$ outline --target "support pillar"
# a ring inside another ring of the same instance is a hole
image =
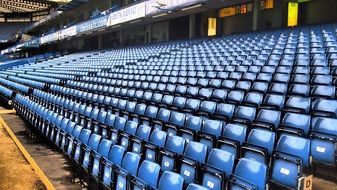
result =
[[[195,38],[196,24],[196,18],[195,14],[191,15],[189,17],[189,38]]]
[[[255,31],[258,29],[259,19],[259,15],[261,7],[261,0],[254,0],[253,7],[253,24],[252,28],[254,32]]]

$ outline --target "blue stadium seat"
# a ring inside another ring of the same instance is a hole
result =
[[[225,188],[226,181],[228,180],[234,169],[235,159],[236,156],[230,152],[223,150],[215,148],[211,150],[207,159],[207,165],[205,165],[202,169],[202,185],[205,187],[210,188],[216,190],[220,190]]]
[[[97,152],[95,150],[92,154],[93,159],[91,173],[97,183],[99,182],[99,178],[101,174],[101,169],[102,165],[101,165],[103,158],[108,158],[109,156],[110,149],[112,144],[112,141],[106,139],[102,139],[98,147]]]
[[[320,163],[322,163],[328,165],[336,166],[337,162],[336,145],[337,130],[335,126],[337,119],[328,118],[320,117],[315,117],[313,118],[312,119],[312,132],[310,133],[311,141],[311,155],[313,159],[313,161]]]
[[[208,147],[203,144],[198,142],[190,141],[186,146],[184,153],[184,157],[181,160],[180,173],[184,178],[185,183],[187,183],[187,184],[191,183],[195,180],[198,175],[199,167],[199,163],[205,163],[207,154],[207,148]]]
[[[215,112],[213,116],[216,119],[222,120],[229,121],[231,120],[235,112],[235,105],[231,104],[223,103],[219,103],[221,104],[217,104],[217,107]]]
[[[82,158],[81,159],[82,151],[82,147],[83,145],[81,144],[88,144],[91,133],[91,131],[87,129],[82,129],[79,137],[79,142],[77,139],[74,143],[74,148],[75,152],[73,158],[75,161],[76,162],[80,163]]]
[[[248,124],[252,123],[255,118],[256,112],[256,108],[252,107],[244,106],[239,106],[236,110],[233,121],[234,120],[236,122],[245,123],[243,124]]]
[[[154,130],[151,134],[149,139],[149,143],[145,144],[145,156],[147,160],[154,161],[158,160],[159,152],[160,148],[164,147],[166,143],[167,133],[163,131],[158,130]]]
[[[122,161],[124,157],[126,151],[124,147],[122,146],[117,145],[113,145],[109,153],[108,159],[104,159],[103,163],[102,161],[103,167],[103,175],[102,179],[103,185],[109,188],[111,188],[114,181],[115,176],[114,174],[114,170],[116,167],[117,166],[121,167],[122,165]]]
[[[177,136],[172,136],[168,136],[168,137],[166,141],[165,148],[168,150],[161,151],[161,167],[163,171],[171,171],[176,168],[177,160],[177,154],[181,154],[184,152],[185,148],[186,141],[184,138]]]
[[[300,113],[307,114],[310,112],[311,99],[309,98],[297,97],[291,96],[287,101],[285,107],[286,110],[292,112],[296,112]]]
[[[195,136],[196,138],[196,133],[201,130],[202,125],[203,121],[201,117],[195,116],[187,116],[186,119],[185,127],[184,128],[180,128],[179,133],[182,137],[183,137],[188,141],[194,140]]]
[[[148,141],[149,138],[151,133],[152,128],[150,126],[146,125],[140,125],[137,130],[135,135],[136,137],[132,139],[132,150],[133,152],[141,154],[143,150],[143,147],[144,141]]]
[[[246,139],[247,133],[247,126],[244,126],[246,125],[235,123],[237,124],[234,124],[230,123],[226,125],[223,131],[223,137],[238,142],[241,146]]]
[[[158,189],[163,190],[170,190],[174,189],[177,190],[181,190],[183,189],[184,179],[182,176],[176,173],[169,171],[165,171],[160,178],[158,186]]]
[[[117,176],[116,177],[116,190],[126,190],[130,188],[130,184],[128,180],[128,176],[130,175],[137,176],[139,166],[140,162],[140,155],[131,152],[127,152],[124,157],[122,163],[122,167],[117,168],[115,171]]]
[[[160,171],[160,166],[156,163],[151,162],[147,160],[144,160],[140,166],[138,172],[138,178],[133,178],[135,179],[131,181],[132,183],[131,189],[138,189],[157,188],[158,183]]]
[[[241,149],[242,153],[242,157],[252,159],[259,162],[268,164],[269,160],[269,159],[272,155],[276,140],[276,136],[275,132],[273,132],[267,129],[257,128],[258,129],[253,128],[250,132],[247,137],[247,139],[244,145]]]
[[[87,172],[89,168],[91,163],[91,156],[92,152],[97,152],[101,138],[101,136],[96,134],[92,134],[89,139],[88,144],[84,144],[83,149],[84,150],[82,166]]]
[[[261,109],[257,115],[257,116],[253,124],[253,127],[259,127],[268,128],[275,131],[278,127],[281,119],[281,113],[280,111],[264,109]]]
[[[198,137],[199,141],[208,147],[208,151],[210,151],[216,144],[218,138],[222,135],[223,129],[223,125],[225,125],[226,124],[222,122],[217,120],[205,120],[202,126],[202,130],[199,132]]]
[[[187,187],[187,189],[185,190],[208,190],[208,188],[204,187],[204,186],[193,183],[190,183]]]
[[[290,135],[281,135],[277,144],[276,149],[273,160],[271,172],[271,181],[279,185],[287,187],[293,189],[297,189],[299,184],[298,181],[303,175],[303,169],[310,166],[310,140],[302,137],[298,137]]]
[[[329,117],[337,118],[337,101],[335,100],[330,100],[320,99],[316,99],[312,104],[311,111],[313,115]]]
[[[300,114],[296,113],[286,113],[283,118],[282,123],[278,129],[279,132],[284,132],[293,133],[302,136],[308,136],[311,124],[311,116],[309,115]]]
[[[241,158],[236,166],[234,174],[233,174],[229,183],[229,189],[254,189],[263,190],[267,189],[268,176],[268,172],[267,170],[268,168],[266,164],[255,161],[250,159],[242,158]]]

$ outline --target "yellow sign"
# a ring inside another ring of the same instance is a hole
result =
[[[208,36],[215,36],[216,34],[216,18],[208,18]]]
[[[305,177],[303,181],[303,190],[312,190],[313,175],[312,175]]]
[[[219,17],[221,18],[235,15],[236,14],[236,10],[235,7],[226,7],[228,8],[224,8],[219,11]]]
[[[289,2],[288,5],[288,26],[296,26],[298,22],[298,3],[293,2]]]

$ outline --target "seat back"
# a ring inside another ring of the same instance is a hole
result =
[[[151,134],[150,136],[150,140],[149,141],[156,145],[160,147],[164,147],[166,142],[167,133],[163,131],[158,130],[154,130]]]
[[[113,145],[111,148],[111,149],[109,153],[109,157],[108,157],[110,161],[116,165],[121,166],[122,164],[123,159],[126,149],[125,151],[125,147],[118,145]]]
[[[228,151],[215,148],[213,148],[210,152],[210,153],[207,159],[207,164],[223,172],[225,172],[225,177],[228,179],[233,172],[235,160],[236,155],[231,152],[228,152]]]
[[[266,148],[267,152],[268,150],[268,155],[270,156],[272,155],[276,139],[276,134],[273,132],[269,130],[263,129],[252,129],[247,138],[247,142],[250,144],[260,147]]]
[[[265,164],[248,159],[244,158],[241,158],[238,163],[236,167],[234,172],[235,176],[239,177],[244,180],[252,184],[256,185],[258,190],[264,190],[266,186],[267,180],[267,167]]]
[[[217,137],[221,136],[223,128],[222,126],[223,126],[221,121],[213,120],[205,120],[203,124],[202,131],[215,136],[216,137]]]
[[[96,151],[99,145],[100,139],[101,141],[101,136],[96,134],[92,134],[89,140],[88,144],[90,148]]]
[[[132,152],[127,152],[123,158],[122,167],[126,170],[131,174],[136,176],[139,167],[140,161],[140,155]]]
[[[87,144],[89,140],[91,134],[91,130],[87,129],[82,129],[80,136],[81,137],[79,137],[81,142],[85,144]]]
[[[138,176],[140,179],[147,183],[150,187],[155,187],[156,189],[158,181],[160,172],[160,167],[157,163],[151,162],[147,160],[144,160],[140,167],[139,166]]]
[[[224,137],[238,142],[242,145],[246,138],[247,128],[245,125],[239,124],[227,124],[225,128],[224,129],[223,135]]]
[[[207,146],[206,146],[203,144],[198,142],[190,141],[186,146],[186,148],[184,152],[184,155],[192,159],[201,163],[205,163],[207,152]]]
[[[158,188],[158,189],[163,190],[182,190],[184,182],[184,178],[180,175],[176,173],[169,171],[165,171],[162,175],[159,181]]]
[[[290,155],[291,156],[295,156],[302,159],[303,163],[304,166],[309,167],[310,165],[310,140],[305,138],[291,135],[285,135],[285,134],[280,137],[276,147],[276,150]]]
[[[184,152],[185,146],[186,141],[185,138],[177,136],[172,135],[170,136],[169,136],[165,145],[165,149],[166,148],[169,150],[178,154],[182,154]]]
[[[143,140],[146,140],[146,142],[149,138],[151,131],[152,128],[150,126],[146,125],[140,125],[137,130],[136,135],[139,138]]]
[[[97,152],[103,156],[103,157],[108,158],[110,150],[112,143],[113,142],[107,139],[102,139],[98,147],[98,151]]]

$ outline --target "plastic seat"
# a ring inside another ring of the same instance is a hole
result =
[[[285,108],[287,111],[296,112],[307,114],[311,112],[310,111],[311,99],[309,98],[295,97],[291,96],[286,103]]]
[[[231,123],[226,125],[223,131],[223,137],[238,142],[241,146],[246,139],[247,133],[247,127],[245,125],[239,124],[231,124]]]
[[[219,103],[221,104],[218,104],[215,112],[213,117],[217,119],[228,121],[231,120],[235,112],[235,105],[231,104],[223,103]]]
[[[190,183],[187,187],[187,189],[185,190],[208,190],[208,188],[204,187],[204,186],[193,183]]]
[[[95,151],[97,152],[101,138],[101,136],[96,134],[92,134],[90,137],[90,138],[87,145],[84,145],[84,154],[83,158],[82,167],[86,170],[88,169],[90,160],[91,151]]]
[[[190,141],[186,146],[183,159],[181,159],[180,173],[184,178],[185,183],[190,184],[188,183],[192,183],[195,180],[198,175],[199,169],[197,163],[205,163],[207,154],[207,148],[208,147],[203,144],[198,142]]]
[[[125,128],[119,135],[121,145],[126,147],[127,148],[128,148],[130,144],[130,140],[131,136],[135,136],[138,129],[138,123],[133,121],[128,121],[125,126]]]
[[[133,138],[132,147],[132,151],[136,153],[141,154],[143,149],[143,141],[148,141],[151,133],[152,128],[150,126],[142,124],[137,128],[136,135],[135,133],[136,138]]]
[[[195,116],[187,116],[186,119],[185,128],[181,128],[179,132],[181,136],[185,138],[185,139],[189,141],[194,139],[197,132],[201,130],[201,128],[203,121],[201,117]]]
[[[336,87],[334,86],[327,86],[319,85],[315,85],[312,90],[311,92],[311,96],[319,98],[321,98],[334,99],[336,96]]]
[[[244,106],[239,106],[236,110],[234,117],[234,121],[244,123],[252,123],[255,118],[256,112],[256,108],[252,107]]]
[[[272,155],[274,147],[276,140],[276,136],[275,132],[273,132],[267,129],[257,128],[259,129],[252,129],[248,135],[246,143],[244,143],[244,145],[241,149],[242,153],[242,157],[248,158],[263,163],[268,163],[269,159]]]
[[[102,158],[107,158],[109,157],[109,153],[112,143],[112,141],[106,139],[102,139],[98,147],[97,152],[94,152],[93,154],[94,160],[93,158],[92,170],[92,174],[95,178],[96,181],[98,181],[98,178],[100,174],[101,166],[101,162]]]
[[[209,119],[204,121],[201,132],[200,131],[198,135],[199,137],[199,141],[207,146],[209,151],[214,147],[217,140],[221,135],[223,131],[223,122],[216,120],[211,120]]]
[[[312,104],[312,111],[311,111],[313,115],[320,116],[330,117],[337,118],[337,102],[336,100],[332,100],[316,99]]]
[[[184,138],[177,136],[171,135],[173,136],[168,136],[165,146],[165,148],[168,150],[161,151],[161,167],[163,171],[171,171],[176,168],[176,162],[177,162],[176,158],[177,154],[181,154],[184,152],[186,141]]]
[[[290,135],[281,135],[277,144],[276,148],[276,152],[274,155],[271,174],[271,181],[277,184],[293,189],[298,189],[298,181],[303,175],[302,171],[304,167],[310,167],[310,140],[302,137],[298,137]]]
[[[272,94],[276,94],[285,95],[287,92],[288,85],[284,83],[272,83],[269,88],[269,92]]]
[[[282,110],[284,106],[285,100],[285,96],[281,95],[272,94],[268,94],[264,99],[262,107],[267,108],[276,109],[278,110]]]
[[[77,162],[81,161],[80,158],[81,160],[82,148],[82,144],[88,144],[91,133],[91,130],[86,129],[82,129],[79,137],[79,141],[75,141],[77,142],[73,144],[76,146],[74,147],[75,153],[73,159]]]
[[[160,108],[157,115],[157,119],[155,120],[154,121],[155,125],[154,126],[155,129],[162,130],[163,126],[164,125],[168,122],[169,122],[170,117],[171,113],[171,111],[164,108]]]
[[[198,93],[198,98],[203,99],[201,100],[206,100],[210,99],[210,98],[212,94],[213,90],[209,88],[201,88]]]
[[[158,130],[154,130],[151,134],[149,140],[150,143],[145,144],[145,155],[146,159],[152,161],[156,161],[158,158],[159,153],[159,149],[165,146],[167,137],[168,136],[166,132]]]
[[[310,133],[311,141],[311,155],[313,159],[313,161],[319,163],[332,166],[336,166],[337,165],[336,146],[337,129],[335,126],[336,122],[337,124],[337,119],[328,118],[320,117],[316,117],[312,118],[312,132]]]
[[[231,102],[229,103],[234,103],[234,104],[238,103],[238,104],[242,102],[244,98],[244,92],[242,91],[231,91],[228,95],[226,101]]]
[[[263,94],[267,92],[268,88],[268,83],[264,82],[254,82],[250,90],[254,92],[258,92],[263,93]]]
[[[284,132],[288,132],[297,134],[303,136],[308,136],[308,135],[310,128],[311,120],[311,116],[309,115],[300,114],[296,113],[286,113],[283,118],[282,123],[282,124],[278,130]]]
[[[214,114],[216,109],[217,103],[212,101],[202,101],[201,106],[200,104],[199,114],[206,117],[210,117]]]
[[[172,112],[170,116],[170,121],[169,121],[170,123],[166,125],[167,129],[167,131],[170,135],[171,134],[175,135],[177,133],[178,129],[184,126],[185,124],[186,119],[186,115],[182,113],[178,112]]]
[[[248,189],[252,189],[265,190],[268,178],[267,180],[267,165],[263,163],[257,162],[253,160],[244,158],[241,158],[236,166],[234,174],[233,174],[229,183],[229,189],[240,189],[244,187]]]
[[[170,190],[174,189],[177,190],[181,190],[183,189],[184,179],[182,176],[176,173],[169,171],[165,171],[162,175],[159,181],[158,188],[158,189],[163,190]]]
[[[276,130],[278,128],[281,118],[281,112],[279,111],[273,110],[261,109],[257,115],[256,119],[253,124],[254,127],[261,127],[268,128],[272,130]]]
[[[116,179],[116,190],[127,190],[129,187],[128,179],[127,178],[129,174],[134,175],[132,176],[137,176],[137,174],[140,162],[140,155],[131,152],[127,152],[124,157],[122,163],[122,167],[119,168],[115,171],[117,176]]]
[[[220,89],[215,89],[212,94],[211,99],[216,101],[221,102],[225,101],[226,98],[228,93],[226,90]]]
[[[225,188],[226,181],[228,180],[234,169],[235,159],[235,155],[230,152],[223,150],[215,148],[211,150],[207,159],[207,165],[203,168],[202,179],[202,185],[207,188],[216,190],[220,190]]]
[[[181,97],[175,97],[173,101],[173,106],[178,109],[181,110],[185,107],[186,99],[187,98]]]
[[[250,92],[248,93],[247,93],[244,99],[243,103],[246,105],[251,106],[258,107],[262,104],[263,98],[263,94],[254,92]]]
[[[191,112],[197,112],[195,111],[199,110],[200,104],[200,100],[194,99],[187,99],[186,104],[184,108],[184,111]]]
[[[288,93],[291,95],[294,95],[304,97],[309,97],[310,87],[309,85],[301,84],[292,84],[289,89]]]
[[[132,181],[133,187],[132,189],[145,189],[148,187],[156,188],[158,183],[160,171],[160,166],[156,163],[151,162],[147,160],[144,160],[140,166],[138,172],[138,178],[141,180],[136,179]]]

